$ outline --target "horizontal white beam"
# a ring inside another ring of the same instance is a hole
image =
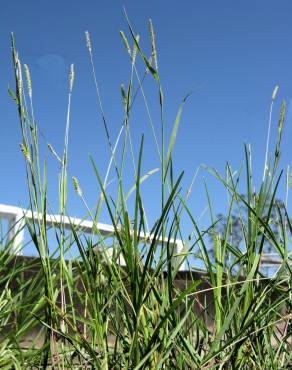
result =
[[[19,250],[23,240],[23,235],[24,219],[33,220],[42,220],[43,214],[35,212],[18,207],[0,204],[0,218],[5,218],[9,221],[10,231],[9,239],[12,240],[14,237],[14,242],[15,250]],[[97,229],[102,236],[107,236],[115,234],[115,228],[111,225],[100,223],[96,223],[92,221],[83,219],[64,216],[56,214],[46,214],[46,224],[50,227],[54,226],[58,228],[61,224],[66,229],[70,230],[73,225],[83,230],[83,232],[90,233]],[[168,243],[176,248],[176,254],[179,254],[183,252],[183,243],[181,240],[173,239],[166,239],[158,238],[155,242],[159,244]],[[154,235],[147,233],[139,233],[139,240],[149,244],[153,241]],[[184,262],[179,269],[184,270]]]
[[[111,225],[100,223],[94,223],[93,221],[77,218],[64,216],[56,214],[46,214],[46,224],[49,226],[57,226],[62,224],[65,229],[71,229],[71,225],[79,227],[85,232],[91,233],[92,230],[97,228],[99,230],[100,234],[104,236],[111,235],[115,232],[115,228]],[[0,218],[6,218],[9,220],[15,220],[16,218],[23,217],[27,218],[29,220],[42,220],[42,214],[28,210],[18,207],[3,205],[5,204],[0,204]],[[182,241],[173,238],[169,239],[165,238],[165,239],[160,238],[155,241],[159,244],[165,243],[169,243],[171,245],[182,246]],[[139,240],[149,243],[153,240],[154,236],[149,233],[139,233]]]

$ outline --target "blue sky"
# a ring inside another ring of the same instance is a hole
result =
[[[63,146],[68,94],[68,75],[71,62],[75,64],[75,79],[72,103],[69,155],[69,172],[78,178],[90,206],[94,206],[99,190],[88,157],[92,153],[103,176],[110,157],[98,108],[84,36],[86,29],[90,32],[98,81],[111,136],[113,142],[123,121],[123,109],[120,96],[120,83],[127,84],[130,73],[130,62],[118,32],[123,29],[130,39],[123,10],[124,5],[135,30],[141,37],[142,48],[149,56],[150,52],[148,21],[152,16],[155,31],[160,75],[165,96],[165,115],[168,135],[181,101],[189,91],[195,91],[185,106],[175,149],[175,171],[185,170],[184,185],[186,189],[198,167],[203,163],[223,171],[227,160],[234,169],[239,169],[244,160],[243,143],[252,143],[254,173],[258,187],[262,176],[270,100],[275,84],[280,87],[275,107],[272,131],[272,140],[277,130],[277,116],[282,98],[287,101],[288,111],[285,127],[282,157],[282,169],[290,162],[292,125],[292,2],[288,0],[277,1],[178,1],[74,1],[20,1],[12,2],[2,2],[0,18],[0,104],[1,124],[0,151],[1,165],[0,202],[25,207],[27,203],[24,163],[19,147],[21,139],[16,109],[7,92],[7,84],[14,86],[10,50],[10,31],[14,32],[21,60],[29,65],[32,79],[35,113],[38,124],[47,141],[61,154]],[[141,134],[145,132],[144,173],[159,165],[142,98],[139,97],[133,111],[131,123],[134,152],[138,152]],[[200,170],[189,202],[195,217],[199,216],[207,204],[203,189],[203,179],[206,178],[215,207],[215,213],[225,209],[226,205],[225,191],[204,170]],[[159,175],[155,174],[142,188],[150,222],[159,215]],[[47,150],[49,197],[53,211],[58,212],[57,193],[58,165]],[[156,130],[160,127],[157,92],[154,81],[149,77],[144,85]],[[83,216],[85,212],[70,183],[69,210],[72,215]],[[129,177],[125,179],[129,189],[134,180],[129,167]],[[44,149],[47,143],[42,139],[41,144]],[[105,213],[103,222],[109,221]],[[114,180],[114,171],[110,178]]]

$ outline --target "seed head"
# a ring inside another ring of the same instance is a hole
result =
[[[280,113],[278,124],[279,133],[280,132],[282,131],[285,118],[286,108],[286,104],[284,100],[282,103],[282,104],[281,108]]]
[[[149,21],[149,25],[150,37],[152,53],[153,58],[156,70],[158,70],[157,56],[155,44],[155,37],[153,27],[152,20],[150,17]]]
[[[120,35],[121,35],[123,41],[129,55],[131,56],[131,50],[127,39],[123,31],[120,31]]]
[[[280,86],[276,85],[273,92],[272,97],[272,101],[275,100],[277,94],[279,89],[279,87]]]
[[[80,187],[77,179],[75,179],[77,178],[73,176],[72,178],[73,184],[74,187],[76,192],[77,192],[80,197],[82,197],[82,191]]]
[[[73,86],[74,80],[74,64],[71,64],[69,78],[69,92],[72,93]]]
[[[89,33],[87,30],[85,33],[86,41],[86,45],[90,53],[92,52],[90,37]]]
[[[134,42],[132,57],[132,65],[136,64],[135,63],[135,61],[137,53],[138,48],[137,45],[139,42],[140,37],[138,34],[135,39],[136,39],[136,42]]]
[[[22,73],[21,64],[17,54],[16,65],[16,73],[17,79],[18,95],[20,102],[22,101],[23,84]]]
[[[22,142],[20,145],[20,148],[26,160],[29,162],[31,161],[28,149],[27,148]]]
[[[24,63],[24,67],[26,79],[28,94],[31,100],[32,96],[32,89],[30,73],[28,66],[25,64]]]

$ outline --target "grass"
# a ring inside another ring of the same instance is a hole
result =
[[[224,176],[214,169],[207,168],[227,190],[230,206],[224,233],[218,233],[207,186],[206,193],[209,200],[210,225],[207,231],[201,231],[188,205],[189,188],[185,193],[182,188],[183,171],[176,176],[173,170],[172,161],[176,137],[186,96],[179,108],[169,142],[165,138],[163,90],[159,74],[153,26],[150,20],[150,59],[143,51],[138,38],[128,20],[130,43],[123,32],[121,35],[130,59],[131,69],[128,85],[121,90],[124,109],[124,122],[116,141],[111,140],[95,73],[93,51],[88,31],[86,40],[98,102],[111,156],[105,178],[102,178],[93,158],[89,158],[99,186],[100,195],[95,207],[89,206],[77,178],[73,176],[72,183],[89,217],[95,223],[91,236],[72,224],[70,231],[66,231],[63,223],[53,230],[57,249],[52,253],[45,220],[49,203],[47,196],[46,161],[40,158],[38,131],[33,110],[33,92],[28,66],[22,66],[12,37],[12,54],[16,85],[15,91],[9,90],[18,110],[22,139],[21,148],[25,161],[30,209],[40,214],[25,226],[38,253],[38,259],[21,258],[11,254],[12,241],[5,245],[3,238],[0,256],[0,325],[1,329],[0,356],[0,369],[31,369],[36,368],[79,369],[291,369],[291,258],[289,254],[290,235],[292,228],[287,208],[290,173],[287,173],[286,189],[287,193],[284,213],[277,209],[278,232],[269,226],[283,172],[278,169],[286,103],[282,104],[278,127],[278,138],[274,152],[269,153],[269,139],[272,117],[269,124],[263,179],[257,191],[252,180],[250,147],[245,147],[245,174],[233,173],[227,162]],[[158,153],[160,176],[161,212],[155,223],[149,228],[140,187],[155,171],[143,175],[141,171],[144,155],[144,136],[140,140],[138,156],[133,150],[130,119],[136,98],[141,93],[148,115],[150,130]],[[50,144],[50,149],[61,165],[59,176],[59,211],[62,216],[67,216],[68,169],[68,137],[70,126],[71,97],[74,92],[74,68],[72,64],[69,78],[67,119],[63,155],[59,157]],[[153,78],[159,97],[161,123],[159,128],[154,126],[143,84],[147,78]],[[266,277],[259,266],[267,241],[283,262],[274,276]],[[97,227],[102,209],[106,209],[115,230],[106,240]],[[181,263],[187,263],[194,253],[204,266],[204,273],[180,272]],[[182,223],[186,218],[192,225],[191,237],[183,242],[184,249],[178,253],[170,240],[183,239]],[[238,210],[241,222],[242,243],[238,245],[232,239],[232,217],[234,210]],[[128,193],[124,186],[125,162],[128,157],[132,163],[134,177],[133,186]],[[116,195],[108,192],[109,174],[112,170],[115,174],[118,185]],[[247,198],[238,193],[238,183],[245,176]],[[66,258],[74,243],[78,248],[78,257]],[[30,332],[39,333],[39,340],[26,342]],[[148,232],[153,236],[148,244],[138,236]],[[106,251],[109,244],[114,248],[111,261]],[[277,92],[276,87],[271,100],[271,115]],[[144,72],[141,77],[137,67],[137,62],[143,66]],[[214,258],[209,253],[211,233]],[[118,263],[121,255],[125,262],[124,268]],[[94,239],[98,239],[98,250],[95,245]],[[134,197],[134,202],[129,201],[130,194]],[[119,144],[124,149],[118,154]],[[134,91],[134,81],[139,83]]]

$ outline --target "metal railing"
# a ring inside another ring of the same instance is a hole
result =
[[[8,220],[8,228],[7,241],[12,243],[11,253],[20,254],[24,240],[24,232],[26,220],[30,221],[35,220],[42,220],[42,214],[18,207],[0,204],[0,218]],[[64,229],[71,230],[73,225],[86,233],[92,233],[96,228],[101,236],[113,236],[115,233],[115,228],[111,225],[100,223],[95,223],[92,221],[55,214],[46,214],[46,223],[48,227],[59,227],[61,224]],[[183,254],[184,247],[182,240],[172,239],[165,239],[159,238],[156,241],[157,244],[168,243],[174,247],[176,259]],[[139,241],[149,244],[153,241],[153,235],[146,233],[139,233]],[[112,247],[107,249],[108,257],[111,257],[113,252]],[[181,262],[180,270],[186,270],[185,262]],[[125,265],[123,258],[120,258],[120,264]]]
[[[11,253],[15,253],[20,254],[21,248],[24,242],[24,237],[25,219],[30,221],[34,219],[37,220],[42,220],[42,214],[28,210],[18,207],[0,204],[0,218],[8,220],[8,228],[7,241],[12,243]],[[48,227],[58,227],[62,224],[62,228],[69,230],[74,226],[86,233],[92,233],[94,229],[98,229],[99,234],[102,236],[112,236],[115,232],[115,228],[111,225],[100,223],[94,223],[93,221],[53,214],[46,214],[46,223]],[[276,253],[271,253],[267,254],[263,254],[261,258],[261,267],[273,267],[280,266],[283,262]],[[168,243],[175,248],[175,256],[183,255],[184,246],[183,241],[176,239],[164,239],[160,238],[155,242],[161,245],[163,242]],[[148,244],[150,244],[153,239],[153,235],[146,233],[141,233],[139,236],[139,240]],[[108,256],[110,259],[114,251],[111,247],[107,249]],[[186,262],[182,262],[179,270],[186,270]],[[124,259],[120,256],[120,264],[125,265]]]

